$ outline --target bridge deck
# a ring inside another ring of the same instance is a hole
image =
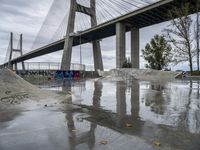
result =
[[[172,9],[174,7],[172,6],[180,7],[183,2],[183,0],[162,0],[158,2],[145,7],[132,12],[114,19],[86,30],[74,36],[74,39],[73,46],[76,46],[80,44],[79,41],[79,36],[81,36],[82,40],[82,44],[112,36],[116,34],[116,28],[115,26],[117,22],[122,22],[126,24],[127,26],[127,31],[134,27],[137,28],[141,28],[149,26],[170,20],[170,19],[167,15],[168,11]],[[58,51],[63,49],[64,47],[64,39],[60,40],[45,46],[32,51],[22,56],[12,60],[12,63],[20,62],[50,53]],[[188,2],[194,6],[195,6],[196,0],[184,0],[184,2]],[[191,14],[193,14],[195,9],[191,9]],[[7,63],[3,64],[6,65]]]

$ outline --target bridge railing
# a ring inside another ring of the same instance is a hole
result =
[[[25,65],[25,70],[60,70],[61,66],[61,63],[53,62],[26,62],[24,63]],[[69,70],[84,70],[86,69],[85,65],[76,63],[72,63],[71,65],[71,69]],[[18,70],[22,70],[22,69],[21,65],[18,65]]]

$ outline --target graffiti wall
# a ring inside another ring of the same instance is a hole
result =
[[[60,70],[56,71],[54,78],[55,77],[57,79],[80,79],[80,71],[63,71]]]

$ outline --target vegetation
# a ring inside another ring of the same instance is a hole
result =
[[[181,62],[186,62],[186,60],[189,64],[191,74],[193,71],[193,57],[196,55],[199,55],[199,53],[196,53],[196,49],[199,49],[193,46],[194,44],[194,32],[192,26],[193,20],[192,20],[189,12],[191,8],[190,3],[184,3],[181,8],[178,8],[174,7],[171,12],[170,10],[168,16],[172,19],[170,26],[171,27],[164,30],[165,34],[165,36],[167,39],[172,45],[174,49],[173,61],[177,64]],[[199,40],[199,36],[195,36],[197,37],[197,40]],[[198,56],[197,57],[198,60]]]
[[[131,68],[132,67],[131,62],[129,57],[127,60],[127,57],[124,63],[123,62],[122,68]]]
[[[146,68],[156,69],[157,70],[161,70],[168,66],[169,62],[170,62],[172,57],[171,53],[172,47],[167,42],[163,36],[155,35],[153,39],[151,39],[150,43],[148,43],[142,51],[144,59],[149,63],[147,65],[146,63]]]
[[[191,75],[194,76],[200,76],[200,71],[196,70],[198,71],[193,71]]]

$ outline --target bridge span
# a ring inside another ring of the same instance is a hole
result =
[[[131,61],[134,68],[139,68],[139,29],[149,26],[167,21],[171,20],[167,15],[168,11],[170,11],[174,6],[180,8],[183,2],[190,2],[191,6],[195,6],[197,0],[162,0],[155,3],[139,9],[132,12],[116,18],[107,22],[94,26],[84,31],[74,34],[73,33],[69,36],[73,36],[73,42],[72,46],[80,45],[80,37],[81,39],[81,44],[83,44],[97,40],[100,40],[111,36],[116,35],[116,67],[118,68],[122,67],[122,64],[125,58],[125,42],[126,44],[125,37],[125,33],[131,30]],[[12,60],[11,59],[11,64],[14,64],[50,53],[62,50],[64,49],[65,42],[65,38],[62,39],[39,48],[32,51]],[[196,12],[192,8],[190,12],[192,14]],[[2,65],[3,66],[7,66],[8,62]]]

